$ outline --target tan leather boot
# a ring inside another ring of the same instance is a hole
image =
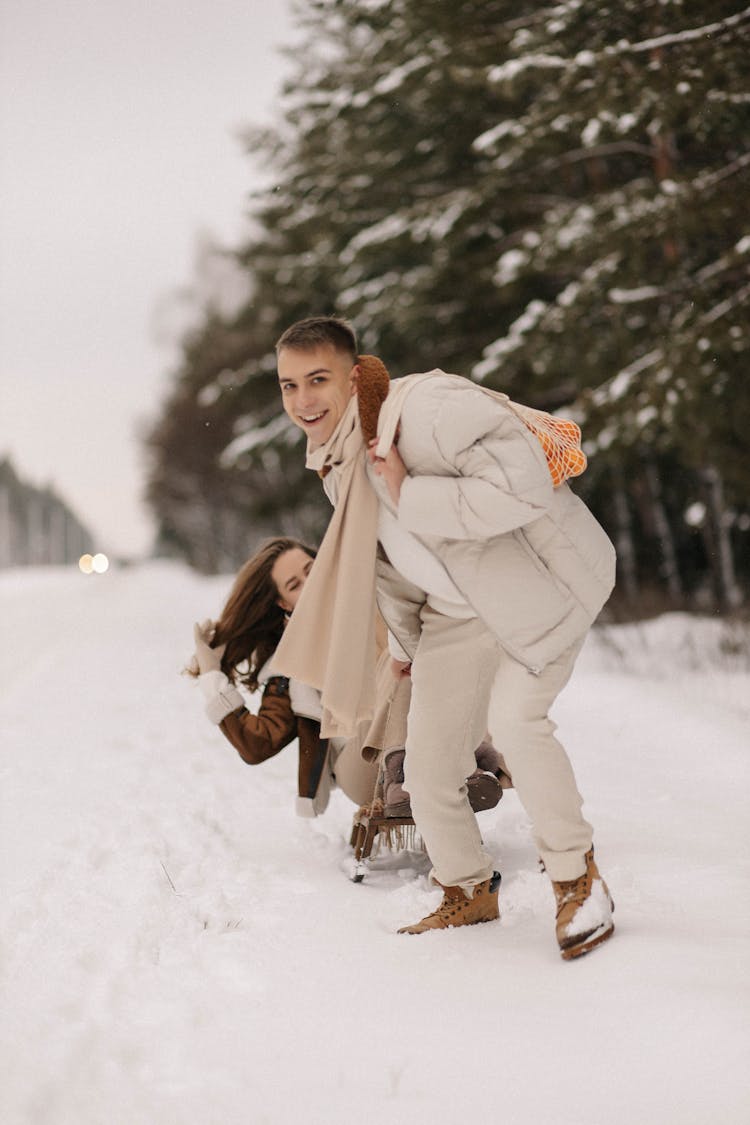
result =
[[[582,956],[612,936],[614,929],[612,914],[614,904],[607,887],[597,868],[593,846],[586,855],[586,872],[576,880],[552,882],[557,904],[556,921],[556,935],[563,959],[568,960]]]
[[[420,934],[430,930],[469,925],[490,921],[499,918],[498,893],[501,877],[500,872],[493,872],[492,877],[476,885],[473,889],[473,898],[468,898],[462,888],[457,886],[443,886],[443,899],[437,910],[413,925],[404,927],[398,930],[399,934]]]

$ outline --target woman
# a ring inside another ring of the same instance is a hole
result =
[[[299,741],[297,813],[303,816],[318,816],[327,806],[331,783],[337,784],[356,805],[370,805],[379,779],[378,792],[386,816],[410,816],[409,795],[403,788],[404,745],[411,688],[409,674],[393,675],[390,655],[384,646],[376,666],[376,712],[373,721],[362,730],[359,737],[320,739],[320,695],[314,688],[269,672],[274,654],[312,568],[316,551],[292,538],[278,537],[267,540],[239,571],[218,623],[207,621],[194,627],[196,651],[186,671],[196,677],[206,700],[206,712],[249,765],[270,759],[297,737]],[[502,760],[492,745],[484,743],[476,750],[477,770],[467,781],[470,802],[475,811],[493,807],[500,800],[502,786],[511,783],[502,770]],[[250,692],[263,688],[258,714],[249,711],[237,682]]]
[[[194,627],[196,649],[187,671],[196,677],[206,700],[206,712],[247,763],[255,765],[276,755],[297,737],[299,741],[297,813],[304,816],[318,816],[326,807],[332,782],[338,785],[357,806],[372,800],[379,766],[362,758],[360,739],[320,739],[320,697],[314,689],[269,672],[272,657],[307,580],[316,552],[294,538],[278,537],[267,540],[241,568],[217,624],[207,621]],[[251,693],[263,688],[257,715],[249,710],[238,683]]]

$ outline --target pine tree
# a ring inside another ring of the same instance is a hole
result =
[[[273,184],[252,202],[256,233],[236,252],[252,293],[236,315],[208,314],[189,342],[172,400],[154,435],[153,499],[187,545],[204,536],[211,520],[193,518],[201,506],[222,511],[221,524],[320,533],[329,514],[313,475],[303,471],[301,436],[280,416],[273,342],[288,323],[312,313],[334,313],[352,318],[360,332],[362,350],[381,354],[394,374],[440,366],[488,382],[535,406],[572,410],[583,422],[592,464],[579,486],[609,529],[627,546],[627,588],[635,599],[642,576],[656,575],[675,600],[712,570],[720,600],[729,603],[732,575],[725,556],[747,556],[747,438],[750,409],[745,370],[750,242],[745,232],[750,101],[746,88],[750,11],[720,0],[710,6],[689,0],[564,1],[550,6],[474,0],[458,5],[439,0],[311,0],[299,8],[302,38],[295,48],[297,67],[284,92],[279,129],[247,132],[248,152],[273,171]],[[239,552],[248,539],[225,536],[228,554]],[[197,459],[183,437],[190,431],[201,446]],[[174,517],[189,481],[182,519]]]
[[[679,537],[685,509],[705,494],[704,466],[725,482],[728,502],[747,512],[747,435],[750,422],[750,394],[746,377],[750,249],[743,204],[750,185],[750,95],[747,91],[750,9],[693,3],[562,4],[518,30],[514,61],[491,71],[488,79],[522,95],[525,83],[536,83],[540,93],[527,116],[499,124],[475,142],[495,157],[495,172],[484,181],[488,206],[506,190],[549,192],[550,202],[537,225],[528,227],[517,252],[498,262],[497,284],[533,294],[512,326],[488,347],[473,374],[481,379],[545,389],[554,403],[557,388],[573,387],[598,469],[582,487],[604,486],[598,501],[606,523],[606,496],[615,475],[632,479],[645,471],[645,487],[652,497],[652,522],[663,528],[651,478],[661,471],[680,474],[684,487],[673,492],[668,524]],[[738,601],[729,570],[714,567],[721,602]],[[664,536],[656,534],[663,577],[673,570]],[[727,508],[714,517],[721,526],[733,516]],[[549,90],[541,79],[542,73],[554,76]],[[713,549],[705,559],[709,565],[721,555]]]

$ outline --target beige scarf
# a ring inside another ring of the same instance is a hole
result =
[[[336,473],[338,488],[337,503],[304,589],[273,658],[273,673],[289,675],[320,690],[322,709],[321,733],[323,737],[352,736],[361,722],[374,714],[375,652],[375,566],[377,539],[378,500],[366,477],[365,445],[354,395],[333,434],[324,445],[308,448],[306,463],[308,468]]]
[[[339,485],[336,506],[309,577],[273,659],[273,671],[299,680],[321,690],[323,715],[320,731],[323,737],[354,735],[360,724],[373,717],[375,700],[375,593],[378,514],[378,499],[368,480],[366,470],[366,446],[358,410],[358,395],[354,395],[333,434],[323,446],[308,447],[306,465],[322,474],[335,471]],[[513,402],[505,394],[472,384],[479,390],[510,408],[540,440],[555,485],[585,469],[586,459],[580,451],[580,431],[577,426]],[[410,391],[425,379],[446,374],[437,370],[392,380],[377,418],[378,456],[384,457],[393,443],[404,402]],[[564,441],[583,463],[570,463],[558,480],[553,459],[563,447],[559,426],[572,426],[578,435]],[[459,376],[448,376],[466,385],[467,381]]]

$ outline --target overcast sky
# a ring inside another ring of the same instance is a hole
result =
[[[287,0],[0,0],[0,456],[9,455],[19,476],[37,485],[51,483],[96,535],[98,549],[130,556],[149,547],[154,527],[141,499],[144,475],[137,429],[154,414],[168,386],[167,374],[176,356],[156,340],[157,311],[173,293],[191,282],[197,241],[202,233],[234,246],[243,232],[247,194],[261,177],[236,137],[242,124],[272,120],[285,66],[276,49],[291,42],[291,19]]]

